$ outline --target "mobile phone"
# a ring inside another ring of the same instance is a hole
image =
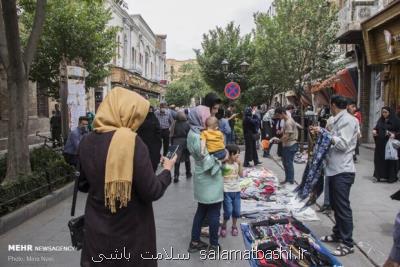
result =
[[[171,145],[168,150],[166,157],[166,158],[171,159],[174,157],[179,149],[179,145]]]

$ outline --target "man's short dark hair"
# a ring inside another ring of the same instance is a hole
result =
[[[89,121],[88,117],[84,116],[80,116],[82,117],[79,117],[79,123],[81,123],[83,121]]]
[[[227,146],[226,144],[226,148],[228,151],[229,155],[234,155],[240,153],[240,148],[235,144],[228,144]]]
[[[286,114],[286,110],[284,108],[280,107],[279,107],[275,109],[275,114]]]
[[[290,104],[286,106],[286,110],[293,110],[294,109],[294,105]]]
[[[335,104],[336,107],[340,109],[346,109],[348,104],[348,101],[346,97],[338,95],[333,95],[331,98],[331,104]]]
[[[348,105],[356,105],[356,101],[353,99],[349,98],[348,101]]]

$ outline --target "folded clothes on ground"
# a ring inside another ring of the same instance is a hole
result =
[[[297,195],[292,191],[296,186],[287,185],[283,187],[280,186],[278,178],[270,171],[264,168],[250,168],[245,171],[246,177],[240,180],[241,194],[242,203],[241,206],[241,217],[254,218],[265,216],[272,213],[286,215],[290,214],[305,221],[314,221],[319,219],[314,210],[310,208],[311,209],[304,208],[305,204],[295,197]]]

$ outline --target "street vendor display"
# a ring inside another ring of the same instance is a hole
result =
[[[241,227],[245,244],[247,250],[251,250],[252,254],[250,261],[250,266],[266,266],[270,267],[279,266],[303,267],[308,266],[342,266],[317,239],[308,228],[299,221],[292,217],[288,216],[272,216],[263,220],[246,223],[242,223]]]
[[[247,168],[244,173],[245,178],[240,181],[242,205],[241,212],[241,217],[252,218],[256,218],[273,214],[287,215],[291,215],[300,220],[307,221],[314,221],[319,220],[315,212],[312,208],[306,207],[304,209],[304,203],[302,203],[290,189],[283,187],[279,184],[279,180],[271,171],[264,168]]]
[[[241,194],[241,217],[253,220],[249,222],[240,224],[245,244],[247,250],[251,251],[251,258],[249,262],[251,266],[266,266],[270,267],[277,266],[342,266],[301,221],[310,221],[319,220],[314,210],[310,207],[304,204],[305,201],[298,197],[298,193],[293,191],[294,187],[282,186],[279,184],[279,180],[273,172],[264,168],[247,168],[244,172],[244,178],[240,180]],[[302,188],[302,192],[307,192],[306,196],[315,189],[315,179],[307,180],[303,178],[303,184],[296,189]],[[308,164],[308,168],[318,172],[320,168],[312,166],[311,163],[317,159],[324,158],[317,152],[310,157]],[[325,139],[323,138],[316,143],[324,146]],[[306,177],[309,172],[306,168],[304,176]]]

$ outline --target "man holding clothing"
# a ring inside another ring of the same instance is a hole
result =
[[[358,123],[355,117],[348,113],[346,109],[348,101],[345,97],[336,95],[331,97],[331,109],[333,116],[331,129],[332,139],[332,144],[326,157],[325,175],[329,178],[329,186],[330,200],[336,222],[331,235],[321,237],[321,241],[326,242],[341,243],[332,254],[336,256],[344,256],[354,252],[352,235],[353,229],[353,220],[349,197],[351,187],[355,179],[355,169],[353,157],[357,142],[358,130]],[[319,126],[316,127],[310,127],[310,130],[315,133],[322,131]]]

